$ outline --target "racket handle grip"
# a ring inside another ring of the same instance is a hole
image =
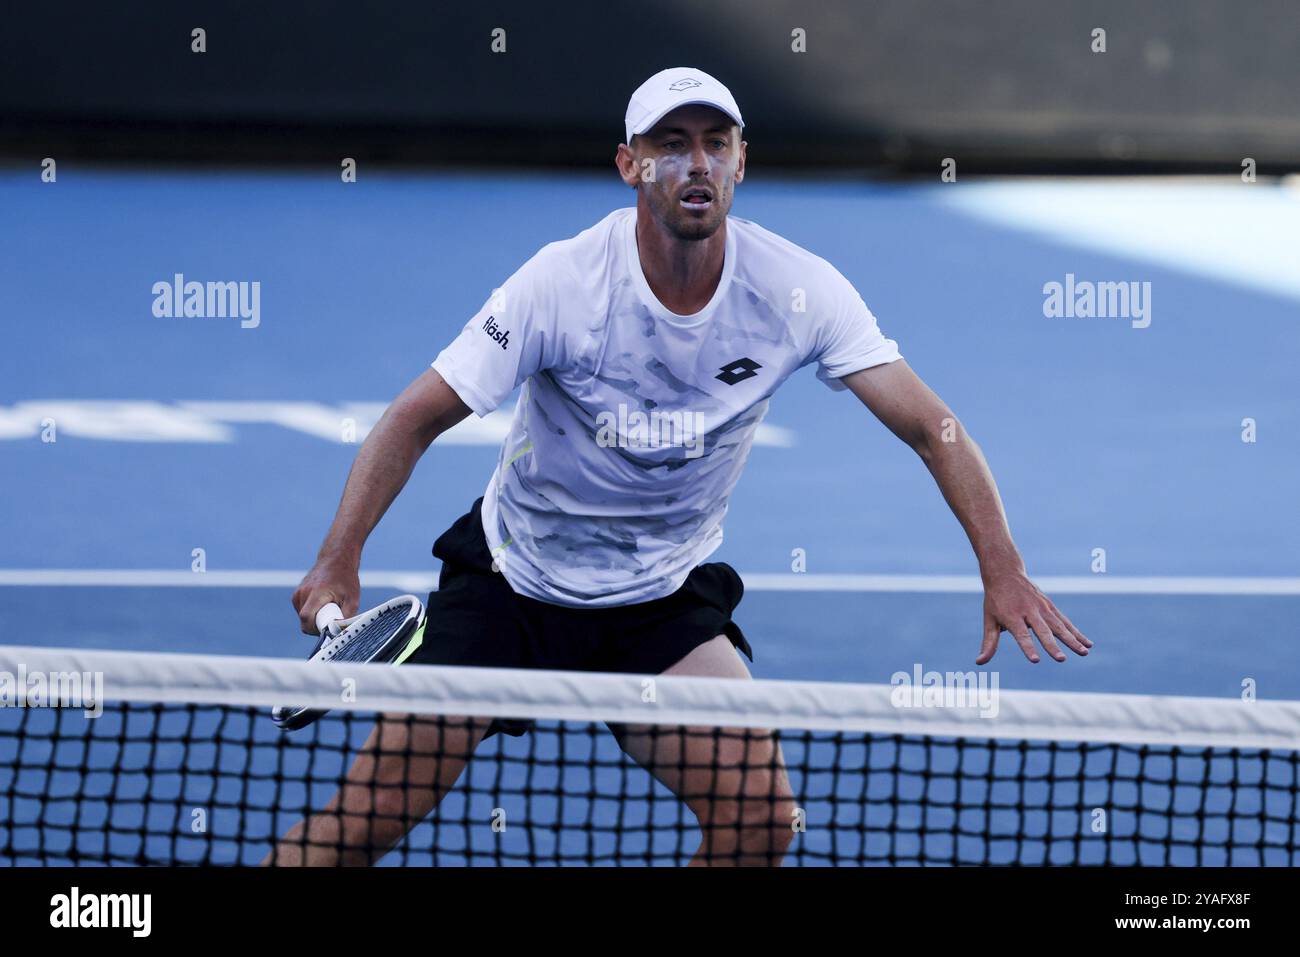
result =
[[[341,608],[336,604],[332,602],[326,604],[320,608],[316,614],[315,621],[318,633],[323,636],[331,623],[344,618]]]

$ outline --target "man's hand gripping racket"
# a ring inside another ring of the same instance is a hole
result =
[[[320,640],[309,660],[323,662],[382,663],[401,664],[422,644],[426,610],[418,598],[404,594],[351,618],[344,618],[341,608],[335,603],[327,603],[317,612],[315,620]],[[281,730],[290,731],[305,727],[326,714],[327,710],[290,706],[273,708],[272,717]]]

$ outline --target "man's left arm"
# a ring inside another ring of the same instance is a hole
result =
[[[1045,651],[1057,661],[1067,660],[1056,639],[1081,656],[1093,645],[1027,576],[1023,561],[1013,542],[995,482],[981,451],[949,408],[901,359],[845,375],[841,381],[897,436],[915,450],[930,471],[949,506],[965,530],[977,557],[985,592],[983,640],[976,664],[985,664],[994,656],[1002,630],[1011,633],[1031,663],[1040,661],[1030,633],[1036,634]]]

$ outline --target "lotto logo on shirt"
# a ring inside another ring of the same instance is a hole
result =
[[[490,338],[499,343],[502,349],[507,349],[509,331],[500,329],[496,324],[494,316],[489,315],[482,328],[487,333]]]

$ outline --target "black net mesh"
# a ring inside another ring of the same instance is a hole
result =
[[[1298,752],[844,732],[615,725],[541,720],[522,738],[495,734],[479,742],[488,722],[432,716],[389,716],[376,747],[376,715],[341,710],[290,736],[275,730],[264,709],[222,704],[112,704],[93,720],[74,709],[0,708],[0,864],[257,864],[276,851],[279,863],[376,863],[387,865],[680,865],[689,863],[810,865],[941,864],[1295,865],[1300,854]],[[343,812],[329,805],[342,788]]]

